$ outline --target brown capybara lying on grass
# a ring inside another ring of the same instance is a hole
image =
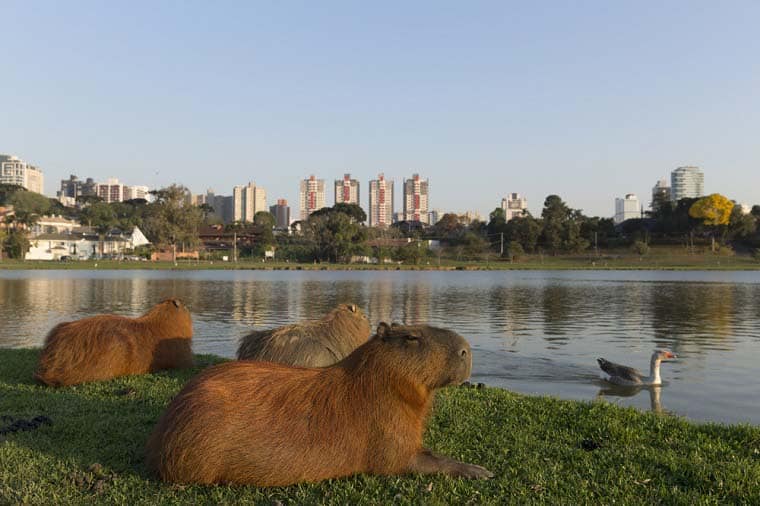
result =
[[[147,373],[163,369],[187,367],[192,366],[192,322],[189,310],[177,299],[168,299],[154,307],[142,317],[130,318],[113,315],[101,315],[59,324],[49,332],[40,356],[35,378],[41,382],[51,386],[69,385],[109,379],[120,376]]]
[[[481,466],[465,464],[422,448],[423,433],[435,390],[446,385],[459,384],[469,376],[471,368],[470,348],[466,340],[454,332],[427,326],[389,326],[381,322],[375,336],[337,364],[323,368],[303,368],[274,363],[243,361],[227,362],[207,369],[191,380],[173,400],[158,422],[147,444],[147,465],[165,481],[183,483],[230,483],[263,486],[282,486],[302,482],[312,482],[359,473],[390,475],[405,473],[438,473],[471,478],[487,478],[493,475]]]
[[[315,367],[322,367],[334,364],[348,355],[359,346],[367,341],[371,334],[370,324],[365,314],[354,304],[341,304],[319,320],[285,326],[275,329],[251,332],[241,340],[237,353],[238,360],[253,360],[275,362],[296,366]]]

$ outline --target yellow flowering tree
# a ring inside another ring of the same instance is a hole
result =
[[[715,193],[699,199],[689,208],[689,216],[693,218],[702,220],[703,225],[713,228],[713,232],[718,227],[723,227],[723,235],[725,238],[726,227],[729,223],[732,211],[735,205],[733,202],[723,195]],[[714,236],[711,232],[712,251],[715,251],[715,243]]]
[[[731,214],[735,204],[725,196],[715,193],[699,199],[690,207],[689,212],[690,217],[703,220],[703,225],[713,226],[728,225]]]

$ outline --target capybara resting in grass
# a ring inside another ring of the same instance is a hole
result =
[[[296,366],[315,367],[324,367],[335,363],[347,356],[359,346],[367,341],[371,334],[370,324],[365,314],[354,304],[341,304],[319,320],[289,325],[274,329],[253,332],[242,338],[237,353],[238,360],[253,360],[275,362]]]
[[[69,385],[109,379],[114,377],[152,372],[163,369],[187,367],[192,366],[192,322],[189,310],[177,299],[168,299],[154,307],[141,317],[131,318],[113,315],[101,315],[59,324],[52,329],[46,338],[45,344],[40,356],[35,378],[41,382],[51,386]]]
[[[302,482],[312,482],[359,473],[390,475],[405,473],[438,473],[471,478],[487,478],[493,475],[483,467],[464,463],[434,453],[422,447],[423,433],[435,390],[446,385],[459,384],[470,375],[471,353],[467,341],[455,332],[427,326],[390,326],[381,322],[375,336],[337,364],[323,368],[305,368],[265,362],[233,361],[208,368],[190,381],[172,401],[155,428],[147,444],[147,466],[165,481],[183,483],[230,483],[263,486],[282,486]]]

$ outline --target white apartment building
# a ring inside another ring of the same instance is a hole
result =
[[[507,197],[502,199],[501,203],[501,207],[505,214],[505,220],[508,221],[516,217],[523,217],[528,207],[527,199],[518,193],[510,193]]]
[[[148,186],[129,186],[122,183],[116,178],[109,178],[103,183],[97,183],[95,186],[96,195],[108,203],[116,202],[120,202],[133,199],[142,199],[149,200],[150,196]]]
[[[303,221],[307,219],[311,213],[319,209],[326,207],[325,200],[325,181],[321,179],[317,179],[313,174],[308,179],[301,180],[299,192],[300,214],[300,219]]]
[[[671,201],[676,202],[684,198],[696,198],[704,195],[704,173],[698,167],[692,166],[686,166],[675,169],[671,174]]]
[[[369,226],[374,227],[387,227],[391,225],[393,221],[394,207],[394,184],[392,180],[385,179],[384,174],[380,173],[377,179],[369,181]]]
[[[125,184],[123,192],[124,200],[140,199],[149,200],[150,195],[148,187],[143,185],[133,186],[126,186]]]
[[[641,210],[638,198],[635,194],[628,194],[623,198],[615,198],[615,208],[614,223],[618,224],[629,219],[641,218]]]
[[[238,221],[253,222],[256,213],[262,211],[268,211],[266,204],[266,192],[264,188],[257,186],[252,182],[245,186],[235,186],[233,189],[233,221]]]
[[[412,179],[405,179],[403,187],[404,191],[403,212],[405,221],[419,221],[429,225],[429,218],[428,214],[429,208],[429,181],[421,179],[419,174],[413,174]]]
[[[342,203],[360,205],[360,188],[359,181],[351,178],[350,174],[344,174],[343,179],[335,180],[334,185],[335,204]]]
[[[23,187],[30,191],[42,194],[44,190],[44,177],[42,172],[36,167],[14,156],[0,154],[0,183],[18,185]]]

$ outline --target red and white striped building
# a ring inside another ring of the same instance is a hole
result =
[[[360,189],[359,181],[351,178],[350,174],[344,174],[343,178],[335,181],[334,187],[335,193],[335,204],[343,203],[360,205]]]
[[[413,174],[412,179],[404,179],[404,198],[403,219],[406,221],[417,221],[428,224],[429,198],[429,181],[426,179],[422,180],[418,174]]]
[[[305,179],[300,182],[300,219],[303,221],[307,219],[311,213],[326,206],[325,201],[325,183],[323,179],[317,179],[313,174],[309,178]]]
[[[394,209],[394,184],[392,180],[386,180],[383,173],[379,173],[378,179],[369,181],[369,226],[374,227],[387,227],[392,224]]]

